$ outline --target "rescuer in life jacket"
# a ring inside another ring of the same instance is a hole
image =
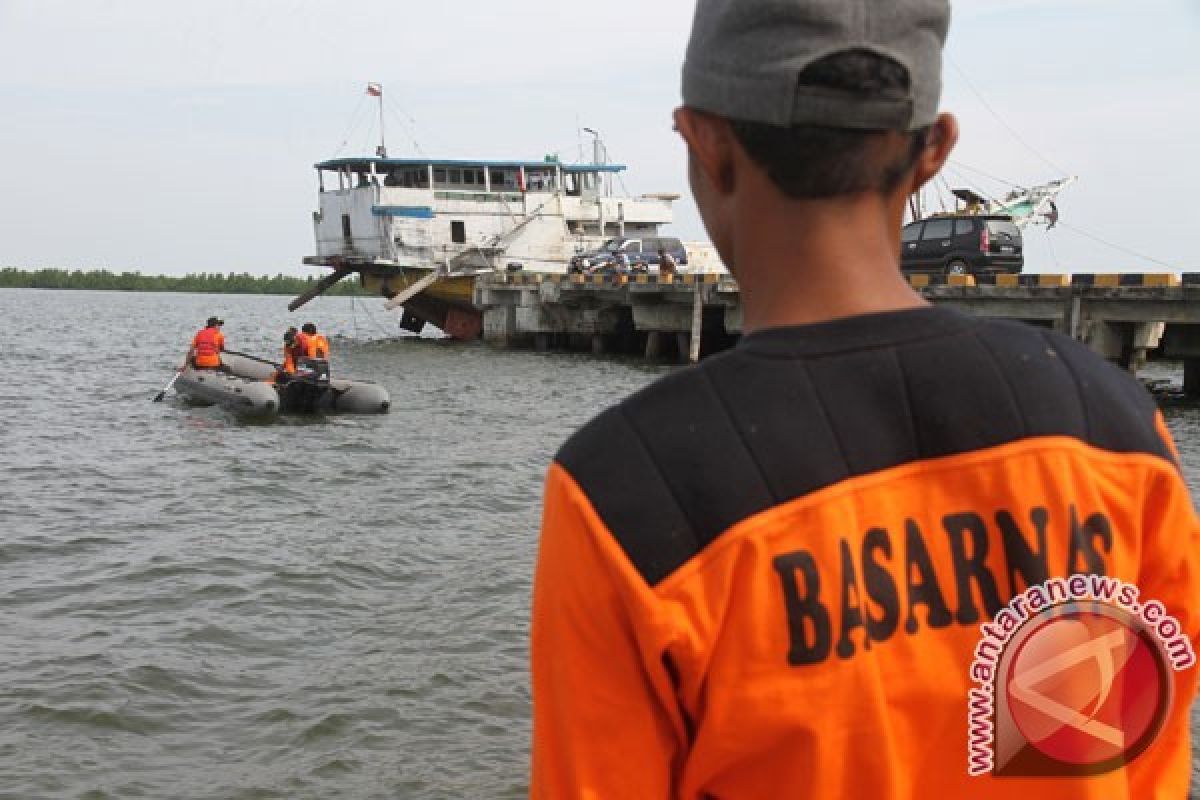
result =
[[[329,360],[330,355],[330,347],[327,338],[318,333],[315,324],[309,322],[302,326],[301,331],[306,337],[306,354],[309,358]]]
[[[329,343],[326,337],[318,333],[315,324],[308,322],[302,326],[298,339],[297,349],[303,354],[301,358],[297,360],[297,368],[299,372],[319,383],[327,383],[329,379]]]
[[[329,347],[327,339],[316,332],[315,324],[306,323],[300,331],[293,326],[288,328],[284,335],[283,359],[280,370],[274,375],[273,382],[277,384],[285,384],[295,379],[299,379],[324,384],[329,382],[329,368],[327,358]]]
[[[279,369],[272,378],[272,382],[278,384],[286,384],[295,376],[298,359],[306,356],[307,344],[300,338],[302,334],[292,325],[283,335],[283,358]]]
[[[224,349],[225,343],[225,337],[220,327],[225,323],[216,316],[208,318],[206,326],[195,334],[185,358],[184,368],[190,365],[196,369],[219,369],[222,365],[220,354]]]

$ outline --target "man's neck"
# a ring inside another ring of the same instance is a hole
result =
[[[747,333],[766,328],[815,323],[849,316],[926,306],[927,302],[910,287],[898,268],[899,231],[902,209],[881,196],[867,195],[837,200],[768,202],[746,207],[738,225],[733,254],[743,309],[743,330]]]

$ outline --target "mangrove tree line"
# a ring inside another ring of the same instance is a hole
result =
[[[148,275],[136,272],[114,272],[102,269],[90,271],[57,269],[26,270],[10,267],[0,269],[0,288],[108,290],[156,292],[190,292],[197,293],[297,295],[310,287],[317,278],[282,275],[266,276],[245,273],[195,273],[182,276]],[[367,295],[354,275],[332,287],[327,293],[333,295]]]

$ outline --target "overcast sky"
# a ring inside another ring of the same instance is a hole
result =
[[[363,93],[368,80],[384,83],[389,111],[385,118],[390,154],[505,159],[579,156],[578,125],[600,129],[614,159],[630,167],[624,178],[630,192],[686,191],[684,150],[669,124],[693,5],[691,0],[606,0],[601,4],[554,0],[446,0],[434,4],[405,0],[0,0],[0,150],[4,179],[0,202],[0,266],[132,269],[147,272],[230,271],[311,273],[299,261],[313,250],[310,213],[316,208],[314,162],[331,156],[369,153],[379,132]],[[958,113],[964,132],[948,182],[1000,194],[1007,181],[1025,185],[1073,173],[1081,179],[1060,197],[1061,228],[1027,233],[1028,271],[1164,271],[1164,265],[1200,271],[1195,241],[1200,220],[1200,0],[958,0],[950,37],[943,108]],[[677,205],[676,232],[684,238],[704,237],[695,209],[686,198]]]

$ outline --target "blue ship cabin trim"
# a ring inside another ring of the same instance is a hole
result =
[[[406,206],[374,205],[371,210],[373,215],[379,217],[401,217],[419,219],[431,219],[435,218],[435,213],[433,209],[427,206]]]

